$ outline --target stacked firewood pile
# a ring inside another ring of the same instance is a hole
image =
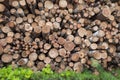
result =
[[[56,71],[60,72],[66,69],[74,70],[75,71],[79,72],[83,70],[85,68],[91,68],[92,63],[91,59],[97,60],[104,68],[111,68],[116,66],[120,66],[120,0],[0,0],[0,66],[2,67],[10,64],[14,66],[26,66],[34,70],[41,70],[46,64],[50,64],[52,69]]]

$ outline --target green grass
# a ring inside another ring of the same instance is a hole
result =
[[[89,70],[85,69],[83,72],[79,73],[73,72],[75,71],[64,71],[60,73],[55,73],[57,72],[52,71],[49,65],[42,69],[42,71],[33,72],[33,71],[27,68],[21,68],[21,67],[13,69],[11,66],[5,67],[0,69],[0,80],[120,80],[120,69],[116,69],[110,72],[105,70],[100,66],[96,66],[94,62],[94,66],[96,67],[94,67],[99,73],[99,75],[97,75],[93,74],[93,72]],[[113,75],[113,73],[117,73],[119,75],[115,76]]]

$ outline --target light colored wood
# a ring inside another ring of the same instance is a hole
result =
[[[30,68],[33,67],[35,63],[33,62],[35,61],[31,61],[29,60],[26,65],[28,65],[26,66]]]
[[[33,28],[32,27],[30,24],[26,23],[25,25],[24,23],[24,27],[26,31],[32,31]]]
[[[52,9],[53,7],[54,6],[52,1],[47,1],[49,0],[45,1],[44,6],[44,7],[48,9]]]
[[[46,56],[44,55],[46,54],[41,53],[40,55],[39,53],[38,59],[40,60],[44,60]]]
[[[23,65],[27,64],[28,60],[27,58],[22,58],[16,63],[19,65]]]
[[[9,27],[5,26],[0,29],[5,33],[11,32],[11,29]]]
[[[17,1],[13,1],[12,4],[13,7],[17,8],[21,7],[19,6],[19,2],[16,0]]]
[[[79,54],[77,53],[73,53],[71,56],[71,60],[76,62],[77,61],[79,60]]]
[[[3,54],[1,57],[2,62],[7,63],[9,63],[13,60],[12,55],[8,54]]]
[[[77,29],[79,30],[77,31],[79,36],[82,37],[84,37],[86,34],[86,29],[84,28],[79,28],[81,29]]]
[[[62,8],[66,8],[68,3],[67,2],[66,0],[60,0],[59,2],[59,6]]]
[[[80,62],[76,62],[75,64],[74,62],[73,70],[77,72],[82,72],[83,70],[83,66]]]
[[[63,59],[59,56],[58,55],[55,59],[56,62],[61,62],[62,60]]]
[[[7,37],[5,38],[7,43],[12,43],[13,42],[13,38],[9,36],[10,37]]]
[[[81,44],[81,38],[79,36],[75,36],[74,41],[75,44],[77,45]]]
[[[58,50],[54,48],[52,49],[50,49],[50,51],[48,53],[51,58],[56,58],[58,55]]]
[[[66,57],[67,53],[65,49],[63,48],[62,48],[58,50],[60,56],[65,57]]]
[[[75,45],[74,43],[70,41],[66,41],[65,45],[64,43],[64,48],[68,51],[72,51],[74,49]]]
[[[19,24],[23,22],[23,21],[22,17],[18,17],[17,19],[16,17],[16,23]]]
[[[50,57],[46,57],[44,60],[44,63],[49,64],[51,61]]]
[[[5,11],[5,7],[6,8],[1,2],[0,5],[0,12],[1,12]]]
[[[29,55],[29,59],[32,61],[38,60],[37,59],[38,55],[37,53],[32,53]]]
[[[58,39],[58,43],[62,45],[67,41],[62,37],[59,37]]]
[[[19,59],[20,55],[18,54],[13,54],[13,59]]]
[[[46,65],[42,62],[38,62],[37,64],[37,68],[40,70],[42,70],[45,66]]]

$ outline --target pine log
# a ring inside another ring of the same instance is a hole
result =
[[[52,9],[54,5],[53,6],[53,2],[49,1],[45,1],[44,6],[44,7],[48,9]]]
[[[44,63],[49,64],[51,61],[50,57],[46,57],[44,60]]]
[[[26,66],[30,68],[33,67],[35,65],[34,61],[29,60],[26,65],[28,65]]]
[[[82,72],[83,70],[83,66],[80,62],[76,62],[75,64],[74,62],[73,70],[77,72]]]
[[[59,2],[59,6],[62,8],[66,8],[68,3],[67,2],[66,0],[60,0]]]
[[[44,60],[46,58],[45,54],[41,53],[38,57],[39,60]]]
[[[62,48],[58,50],[60,56],[65,57],[66,57],[67,53],[65,49],[63,48]]]
[[[1,2],[0,5],[0,12],[1,12],[5,11],[5,7],[6,8]]]

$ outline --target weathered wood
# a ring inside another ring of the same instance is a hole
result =
[[[36,54],[38,53],[32,53],[29,55],[29,59],[32,61],[38,60],[37,59],[38,55]]]
[[[0,3],[0,12],[1,12],[5,11],[5,7],[6,8],[3,4]]]
[[[16,63],[19,65],[23,65],[27,64],[28,60],[27,58],[22,58]]]

